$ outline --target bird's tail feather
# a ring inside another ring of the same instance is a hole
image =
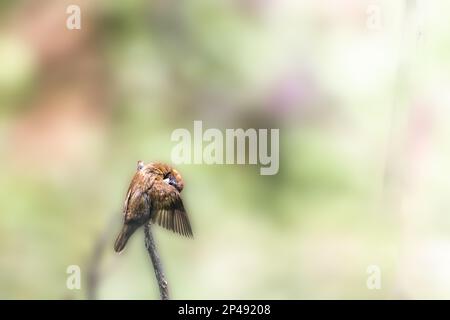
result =
[[[127,242],[136,229],[136,227],[137,226],[124,224],[121,231],[118,236],[115,242],[114,246],[114,250],[119,253],[120,252],[124,249]]]

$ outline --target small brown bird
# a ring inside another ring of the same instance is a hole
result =
[[[188,237],[192,237],[193,235],[190,223],[181,198],[180,193],[183,189],[184,183],[180,174],[174,169],[168,165],[161,163],[150,163],[145,165],[142,161],[138,161],[137,170],[130,184],[125,201],[123,210],[124,218],[124,224],[115,242],[114,249],[117,252],[121,252],[124,248],[128,240],[135,231],[141,226],[149,222],[156,223],[165,228]]]

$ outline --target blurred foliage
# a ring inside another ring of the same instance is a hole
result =
[[[187,184],[183,194],[193,225],[196,240],[190,241],[156,228],[156,236],[174,298],[298,299],[303,298],[450,298],[450,284],[446,272],[450,266],[448,200],[449,127],[450,77],[447,1],[436,1],[419,9],[408,9],[404,1],[378,1],[382,15],[382,29],[374,31],[366,27],[368,1],[323,2],[307,1],[117,1],[70,1],[82,7],[82,31],[69,31],[65,27],[67,1],[0,1],[0,140],[2,172],[0,182],[0,298],[85,299],[89,263],[97,240],[106,231],[108,242],[101,260],[98,298],[148,299],[158,297],[153,273],[144,247],[143,232],[137,232],[124,254],[116,256],[111,247],[119,229],[123,200],[137,160],[169,162],[173,144],[169,137],[175,128],[193,129],[193,120],[203,120],[204,128],[280,128],[280,172],[274,176],[261,176],[256,165],[177,165]],[[66,289],[66,268],[73,263],[82,267],[82,291]],[[367,266],[377,264],[382,270],[382,290],[367,290]],[[423,14],[423,24],[417,24],[417,15]],[[109,230],[109,219],[115,219],[115,227]]]

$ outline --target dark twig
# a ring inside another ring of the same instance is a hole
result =
[[[161,300],[169,300],[168,284],[163,269],[158,252],[157,251],[154,239],[151,230],[150,224],[146,224],[144,227],[145,235],[145,246],[148,252],[152,262],[154,269],[160,292]]]

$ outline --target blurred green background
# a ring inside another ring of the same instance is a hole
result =
[[[205,128],[280,128],[280,170],[276,176],[261,176],[256,165],[177,165],[185,180],[183,196],[195,234],[195,240],[188,240],[156,227],[155,235],[174,299],[323,299],[450,298],[450,182],[450,48],[449,1],[378,0],[306,1],[245,0],[219,1],[193,0],[8,1],[0,1],[0,299],[158,299],[158,290],[144,244],[143,231],[136,232],[123,255],[116,255],[111,248],[120,226],[123,201],[138,160],[169,162],[174,143],[169,138],[175,128],[192,129],[194,120],[202,120]],[[78,4],[81,8],[82,30],[66,29],[67,5]],[[81,266],[82,290],[68,290],[66,284],[68,265]],[[368,265],[380,266],[382,288],[370,291],[366,284]]]

